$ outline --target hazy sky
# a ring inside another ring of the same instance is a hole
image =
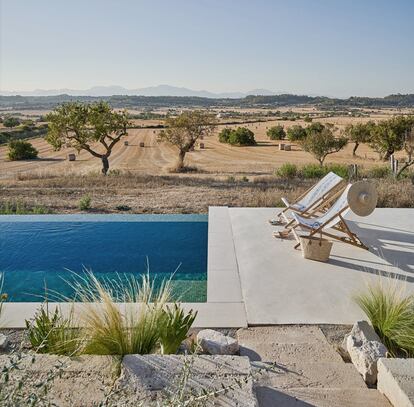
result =
[[[301,94],[320,94],[336,96],[364,95],[381,96],[392,93],[414,93],[414,0],[245,0],[147,0],[1,0],[0,88],[4,90],[22,90],[67,88],[82,89],[100,85],[119,85],[130,88],[167,84],[216,92],[229,91],[246,91],[257,88]]]

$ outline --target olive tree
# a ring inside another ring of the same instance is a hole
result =
[[[279,125],[277,125],[268,129],[266,135],[272,140],[281,140],[285,139],[286,135],[286,133],[283,126]]]
[[[311,153],[319,162],[320,166],[322,166],[327,155],[340,151],[347,143],[347,138],[342,136],[338,137],[334,137],[334,125],[323,125],[319,123],[318,127],[314,126],[311,130],[309,125],[306,137],[300,141],[300,144],[305,151]]]
[[[192,149],[200,138],[211,134],[214,130],[216,126],[216,121],[215,116],[207,112],[200,110],[195,110],[193,111],[187,111],[176,117],[170,117],[166,119],[166,129],[161,131],[158,136],[158,142],[166,142],[178,148],[178,160],[176,168],[176,171],[182,171],[184,168],[184,161],[186,153]]]
[[[307,133],[306,129],[300,125],[296,125],[289,127],[287,130],[287,137],[290,142],[297,141],[303,140],[306,137]]]
[[[59,106],[46,116],[46,119],[49,123],[46,141],[52,145],[57,151],[64,147],[70,147],[75,148],[78,152],[84,150],[88,152],[93,156],[100,159],[102,163],[102,172],[105,176],[109,169],[109,158],[114,147],[127,132],[127,127],[129,124],[126,112],[117,112],[111,109],[108,103],[104,102],[85,104],[78,102],[70,102]]]
[[[405,151],[407,156],[405,161],[402,165],[397,174],[397,178],[399,178],[404,171],[409,167],[413,165],[414,165],[414,116],[412,116],[411,119],[411,128],[406,130],[406,132],[404,138],[404,145],[403,147]]]
[[[372,121],[365,123],[361,123],[351,124],[345,127],[344,132],[344,136],[348,138],[348,140],[355,143],[353,149],[353,153],[352,151],[353,156],[356,156],[356,152],[360,144],[369,142],[371,139],[371,133],[376,124]]]
[[[388,160],[391,155],[403,148],[404,144],[404,138],[406,133],[409,128],[409,123],[406,117],[402,116],[397,116],[381,122],[374,126],[371,132],[371,138],[370,145],[380,156],[384,160]]]

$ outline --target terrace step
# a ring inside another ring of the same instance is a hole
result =
[[[345,363],[335,349],[327,340],[320,328],[316,326],[274,326],[272,327],[255,327],[238,330],[237,336],[240,346],[240,354],[250,358],[252,366],[260,368],[263,373],[259,375],[255,390],[259,406],[267,406],[276,405],[281,407],[304,406],[330,407],[334,405],[338,406],[390,407],[389,401],[375,389],[368,389],[361,376],[352,364]]]
[[[305,387],[286,389],[281,389],[264,386],[255,389],[257,399],[260,406],[295,407],[330,407],[334,406],[343,407],[391,407],[391,405],[381,393],[374,389],[326,389],[304,388]]]

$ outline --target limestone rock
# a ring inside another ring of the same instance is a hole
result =
[[[0,350],[4,350],[7,346],[9,342],[8,337],[6,335],[2,334],[0,334]]]
[[[164,405],[166,394],[174,394],[183,393],[183,405],[193,405],[189,400],[192,394],[202,394],[204,389],[210,395],[204,400],[206,406],[222,406],[257,407],[257,402],[253,390],[253,383],[251,375],[251,366],[247,357],[223,355],[212,356],[208,355],[191,356],[181,355],[126,355],[123,359],[121,370],[121,375],[115,385],[116,390],[113,405],[129,407],[135,407],[139,401],[148,400],[154,402],[142,405]],[[184,387],[182,377],[187,377]],[[229,389],[225,392],[222,392],[223,386]],[[213,394],[218,391],[217,396]]]
[[[217,331],[210,329],[204,329],[199,332],[197,336],[198,341],[200,345],[204,352],[213,355],[233,355],[239,352],[239,345],[237,340],[229,336],[227,336]]]
[[[380,339],[374,330],[372,326],[365,321],[357,321],[354,325],[350,333],[346,339],[346,347],[352,362],[367,384],[375,384],[377,380],[377,363],[379,358],[386,356],[387,348],[381,343]]]

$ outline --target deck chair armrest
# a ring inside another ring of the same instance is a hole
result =
[[[289,207],[290,205],[288,201],[285,197],[282,197],[281,199],[283,203],[284,203],[286,207]]]

